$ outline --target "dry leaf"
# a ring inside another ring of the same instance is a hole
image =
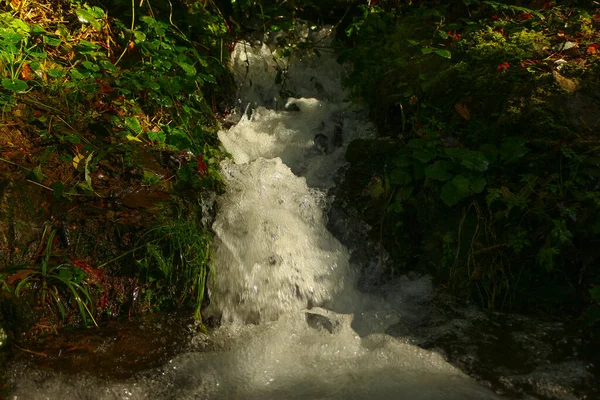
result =
[[[470,120],[470,114],[469,110],[466,105],[460,103],[456,103],[455,106],[456,111],[460,114],[463,119],[467,121]]]
[[[570,93],[574,93],[578,88],[578,87],[577,83],[573,80],[565,77],[560,74],[555,70],[553,73],[554,78],[561,88],[569,92]]]

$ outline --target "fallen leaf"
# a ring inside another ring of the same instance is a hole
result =
[[[466,105],[458,103],[454,105],[457,112],[458,112],[463,119],[467,121],[470,120],[470,114],[469,110]]]
[[[86,157],[78,152],[74,155],[72,162],[74,169],[78,169],[82,160]]]
[[[574,93],[578,88],[578,84],[573,80],[565,77],[558,73],[555,69],[552,73],[556,81],[561,88],[569,92],[570,93]]]
[[[20,74],[20,78],[23,80],[34,80],[35,78],[34,73],[31,68],[28,64],[24,64],[22,68]]]
[[[16,282],[24,279],[36,272],[36,270],[27,268],[26,269],[22,269],[7,277],[6,282],[8,285],[12,285]]]

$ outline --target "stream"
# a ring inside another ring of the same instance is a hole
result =
[[[368,273],[375,277],[387,260],[361,240],[341,240],[340,236],[359,236],[365,227],[352,218],[331,221],[332,190],[342,175],[347,145],[354,139],[375,137],[375,130],[364,109],[345,101],[347,94],[341,84],[344,67],[336,62],[335,53],[324,50],[317,56],[296,52],[290,59],[277,55],[277,48],[261,42],[239,42],[233,51],[231,67],[239,87],[237,111],[230,119],[231,127],[219,132],[220,141],[233,158],[222,163],[222,173],[228,191],[217,199],[217,214],[214,222],[217,281],[210,293],[211,304],[203,315],[221,321],[221,326],[209,335],[197,332],[192,327],[183,351],[164,365],[123,379],[108,379],[89,373],[71,374],[43,371],[23,366],[9,372],[13,399],[468,399],[490,399],[515,395],[506,388],[517,387],[518,379],[508,380],[503,389],[491,378],[499,372],[479,373],[476,380],[451,363],[453,344],[469,347],[477,340],[451,335],[468,332],[488,340],[494,333],[494,321],[475,308],[456,308],[452,317],[445,311],[433,311],[435,294],[430,277],[410,273],[380,288],[370,284]],[[549,374],[571,374],[573,382],[544,384],[527,398],[578,398],[568,387],[590,377],[587,365],[573,361]],[[304,34],[326,48],[331,40],[328,30],[308,31]],[[564,344],[569,349],[577,339],[576,334]],[[340,233],[335,235],[327,228],[333,224]],[[293,97],[281,98],[282,90]],[[502,348],[488,346],[502,354]]]

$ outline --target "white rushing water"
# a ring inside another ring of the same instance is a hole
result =
[[[342,166],[347,145],[352,139],[374,135],[364,112],[344,102],[345,94],[340,83],[343,71],[332,56],[295,55],[291,60],[277,59],[267,45],[240,43],[235,48],[232,67],[240,88],[241,110],[250,104],[238,124],[218,134],[224,146],[234,157],[221,165],[228,192],[218,200],[218,212],[215,224],[217,281],[212,291],[208,314],[221,318],[223,326],[210,336],[198,335],[194,340],[197,351],[178,356],[161,369],[123,382],[106,382],[86,376],[64,377],[33,372],[15,379],[14,399],[339,399],[479,399],[496,398],[494,394],[449,364],[437,353],[424,350],[382,333],[432,294],[428,279],[405,280],[385,299],[359,293],[355,288],[358,267],[350,264],[350,253],[326,228],[327,189],[332,187],[337,173]],[[287,70],[284,88],[297,97],[286,99],[278,98],[282,87],[274,84],[278,69]]]

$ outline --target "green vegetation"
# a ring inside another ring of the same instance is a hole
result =
[[[35,331],[52,330],[63,324],[95,325],[105,318],[182,306],[191,307],[199,319],[207,279],[212,272],[209,227],[202,224],[202,193],[220,191],[223,186],[216,167],[223,156],[218,148],[216,117],[217,106],[233,92],[224,64],[228,55],[227,24],[216,7],[198,1],[173,8],[168,3],[133,5],[127,1],[91,2],[66,1],[6,2],[0,8],[0,106],[3,120],[0,126],[0,214],[2,238],[0,246],[0,279],[3,291],[15,296],[40,312]]]
[[[529,8],[489,1],[463,1],[441,6],[426,2],[412,5],[383,2],[379,5],[363,6],[346,29],[349,47],[342,52],[342,59],[352,61],[356,68],[348,81],[356,100],[368,103],[381,132],[394,139],[395,147],[384,161],[372,165],[372,178],[376,176],[375,201],[365,207],[376,208],[386,215],[381,239],[399,259],[435,274],[441,284],[449,286],[456,294],[471,297],[485,307],[530,311],[541,310],[557,315],[581,315],[592,323],[598,321],[599,256],[600,218],[598,197],[600,104],[599,9],[556,5],[551,2],[531,2]]]
[[[224,66],[236,37],[250,33],[291,32],[280,41],[285,57],[300,47],[322,51],[313,44],[293,40],[296,19],[333,24],[338,30],[340,62],[351,62],[354,68],[346,83],[355,101],[368,104],[382,136],[389,137],[384,150],[364,143],[347,156],[355,163],[357,192],[367,194],[359,202],[374,225],[377,236],[401,265],[433,273],[441,285],[488,308],[551,312],[563,316],[576,316],[593,325],[600,321],[600,272],[597,268],[600,234],[599,155],[600,87],[600,10],[545,2],[491,1],[415,2],[374,1],[357,4],[340,1],[188,1],[133,4],[123,0],[87,1],[6,1],[0,9],[0,233],[0,279],[6,302],[23,301],[43,317],[35,327],[51,331],[65,323],[91,326],[107,318],[188,306],[200,319],[207,281],[217,272],[211,265],[211,236],[204,198],[223,189],[217,166],[224,156],[218,148],[216,115],[226,113],[235,89]]]

